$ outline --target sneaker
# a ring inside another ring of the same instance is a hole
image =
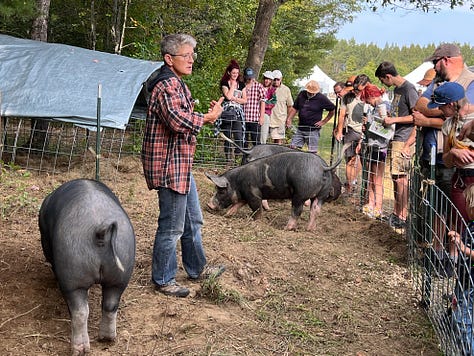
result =
[[[374,207],[373,213],[373,217],[378,220],[383,220],[383,213],[381,209],[375,208]]]
[[[190,291],[187,287],[182,286],[175,282],[167,285],[157,285],[156,288],[157,291],[164,294],[168,296],[182,297],[186,297],[189,295]]]
[[[392,213],[389,218],[389,225],[394,228],[397,229],[401,229],[406,228],[406,221],[399,218],[398,216],[393,213]]]
[[[372,218],[374,215],[374,208],[373,208],[367,204],[362,207],[362,212],[366,215]]]
[[[222,274],[225,270],[225,266],[223,265],[207,265],[201,273],[197,278],[194,278],[190,277],[190,279],[195,280],[215,279],[222,275]]]
[[[394,225],[398,224],[399,220],[400,220],[398,216],[393,213],[391,213],[388,219],[388,222],[391,227],[394,227]]]

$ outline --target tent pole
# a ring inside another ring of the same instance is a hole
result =
[[[100,82],[98,85],[97,107],[97,121],[96,142],[96,174],[95,179],[100,182],[100,165],[99,167],[100,159],[100,150],[101,144],[100,140],[101,120],[101,96],[102,86]]]

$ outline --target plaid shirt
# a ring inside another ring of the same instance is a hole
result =
[[[149,103],[141,155],[144,173],[149,190],[165,187],[182,194],[189,193],[191,172],[196,145],[196,138],[203,124],[203,114],[193,112],[194,103],[189,90],[182,80],[174,75],[158,82],[153,89]]]
[[[260,116],[260,106],[262,101],[265,101],[266,97],[264,88],[262,84],[255,81],[254,80],[250,86],[246,88],[247,94],[247,103],[243,105],[245,117],[246,122],[259,122]]]

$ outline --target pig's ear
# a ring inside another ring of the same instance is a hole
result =
[[[226,188],[229,184],[229,183],[226,177],[220,176],[212,175],[214,174],[205,173],[205,174],[217,187],[222,188]]]

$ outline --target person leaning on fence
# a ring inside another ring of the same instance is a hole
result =
[[[443,136],[441,128],[445,118],[443,114],[439,108],[431,109],[427,108],[427,99],[425,95],[432,96],[432,91],[428,91],[428,88],[439,85],[438,79],[434,68],[430,68],[425,73],[422,79],[416,83],[426,88],[414,107],[422,111],[413,110],[413,114],[414,122],[418,129],[418,149],[421,148],[421,152],[417,152],[417,157],[420,170],[420,179],[414,179],[413,183],[418,185],[412,187],[416,191],[422,190],[422,184],[426,184],[429,179],[433,179],[438,189],[434,190],[436,195],[434,198],[439,205],[437,212],[433,218],[432,228],[432,245],[433,251],[432,259],[434,266],[443,271],[446,258],[446,246],[447,246],[445,225],[450,223],[452,214],[451,207],[451,203],[446,198],[451,199],[451,180],[454,173],[454,168],[446,166],[443,161]],[[422,224],[423,209],[417,209],[416,213],[419,217],[416,221]]]
[[[305,86],[305,89],[300,92],[288,114],[286,121],[286,126],[291,128],[293,119],[298,112],[298,127],[292,138],[290,147],[301,149],[306,142],[308,148],[308,152],[317,153],[318,149],[321,129],[334,115],[335,109],[335,105],[324,95],[320,91],[319,83],[311,79]],[[327,112],[323,120],[323,111]]]
[[[244,147],[245,131],[245,117],[243,109],[243,105],[247,103],[245,84],[240,78],[240,66],[233,58],[226,68],[220,82],[220,88],[224,97],[224,101],[222,105],[223,111],[220,117],[215,123],[216,133],[221,132],[236,143],[240,147]],[[224,141],[224,150],[227,162],[232,160],[232,152],[231,143]],[[234,153],[235,157],[241,156],[242,152],[236,147]]]
[[[353,83],[357,76],[350,76],[345,84],[345,89],[346,93],[342,98],[342,103],[339,115],[335,136],[338,141],[342,140],[344,144],[351,143],[351,146],[345,151],[346,169],[346,178],[344,195],[350,197],[355,191],[357,181],[361,168],[360,156],[362,135],[362,128],[364,120],[364,110],[365,105],[360,98],[360,93],[354,92]]]
[[[154,241],[152,265],[152,281],[158,291],[166,295],[181,297],[185,297],[191,292],[188,288],[178,284],[175,279],[178,268],[177,263],[177,241],[181,240],[181,251],[184,269],[191,280],[211,275],[216,277],[224,271],[224,266],[208,266],[202,242],[201,233],[203,218],[196,186],[192,172],[193,158],[197,141],[196,137],[204,123],[214,123],[223,110],[219,102],[212,102],[210,112],[203,114],[194,111],[194,101],[188,88],[181,77],[191,74],[195,56],[196,39],[186,34],[172,34],[164,37],[161,42],[161,52],[164,63],[150,87],[152,88],[147,115],[141,154],[143,169],[148,189],[157,190],[159,205],[158,227]]]
[[[396,124],[394,136],[390,145],[390,166],[393,184],[394,198],[394,208],[392,213],[389,218],[389,225],[395,228],[405,228],[408,211],[408,200],[409,176],[412,162],[412,158],[415,152],[415,148],[416,132],[413,121],[413,109],[418,99],[418,94],[415,86],[402,77],[398,72],[393,64],[389,62],[382,62],[375,71],[375,75],[382,83],[388,87],[394,86],[393,94],[393,98],[390,109],[390,115],[383,120],[386,125]]]
[[[457,273],[457,281],[455,286],[454,295],[451,306],[454,329],[456,333],[463,350],[463,355],[472,355],[474,352],[473,315],[474,301],[474,285],[473,281],[474,273],[474,243],[473,239],[474,231],[474,184],[470,184],[464,189],[463,194],[465,200],[464,204],[468,221],[467,230],[462,233],[453,230],[448,232],[448,236],[450,239],[450,254],[454,268]]]
[[[383,183],[387,153],[389,143],[393,136],[395,129],[395,124],[385,126],[384,121],[387,116],[387,105],[382,98],[384,91],[373,84],[367,83],[362,91],[361,98],[371,106],[367,116],[368,121],[366,126],[365,135],[367,138],[367,146],[365,150],[368,168],[368,183],[367,187],[368,195],[368,203],[364,205],[362,211],[370,217],[382,219],[383,191]]]
[[[431,102],[427,104],[429,109],[439,108],[447,119],[443,122],[442,131],[444,137],[443,160],[446,166],[456,168],[451,181],[451,200],[454,205],[459,211],[462,217],[467,221],[468,218],[464,203],[464,197],[463,192],[466,187],[474,182],[474,141],[467,137],[460,141],[459,134],[464,124],[474,120],[474,105],[470,104],[465,95],[465,90],[460,84],[453,82],[446,82],[434,90]]]

